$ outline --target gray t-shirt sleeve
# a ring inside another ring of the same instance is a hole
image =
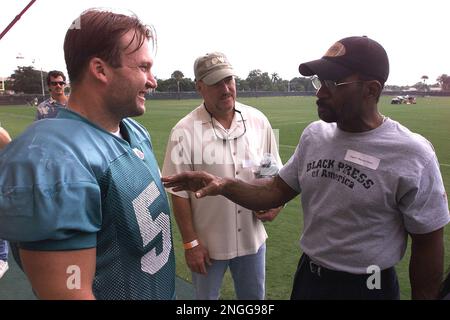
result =
[[[412,177],[406,177],[400,180],[400,189],[407,190],[399,200],[399,209],[403,214],[405,226],[408,232],[418,234],[428,233],[436,230],[447,224],[450,220],[448,206],[448,202],[441,175],[439,168],[439,163],[434,153],[431,158],[421,171]]]
[[[285,182],[293,189],[300,193],[301,189],[299,182],[299,168],[301,168],[300,163],[301,159],[300,158],[300,144],[298,144],[294,153],[284,166],[280,169],[279,174],[280,178]]]

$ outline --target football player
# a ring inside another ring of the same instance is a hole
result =
[[[142,115],[145,110],[145,96],[149,89],[156,88],[157,83],[152,73],[153,58],[150,48],[156,46],[155,34],[136,17],[97,9],[91,9],[84,12],[66,33],[64,50],[68,73],[72,89],[67,109],[61,109],[56,119],[36,121],[0,154],[0,213],[0,237],[18,243],[22,265],[38,297],[42,299],[173,299],[175,295],[175,269],[168,201],[160,179],[160,175],[147,129],[128,117]]]

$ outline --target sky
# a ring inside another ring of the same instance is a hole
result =
[[[32,6],[0,42],[0,77],[9,77],[19,65],[34,65],[36,69],[47,71],[55,69],[66,72],[63,49],[64,36],[68,28],[81,12],[92,7],[105,7],[131,10],[145,22],[155,27],[158,39],[158,50],[155,58],[153,72],[158,79],[169,79],[173,71],[180,70],[187,77],[193,79],[193,63],[197,57],[208,52],[219,51],[225,53],[240,78],[246,78],[251,70],[258,69],[269,74],[276,73],[285,80],[300,76],[297,69],[300,63],[320,58],[334,42],[345,37],[366,35],[384,45],[390,60],[390,74],[387,85],[412,85],[420,81],[423,74],[429,77],[428,84],[434,83],[440,74],[450,74],[450,44],[448,32],[448,15],[450,4],[447,0],[379,0],[375,1],[357,0],[232,0],[225,1],[205,0],[126,0],[37,0]],[[0,31],[4,29],[19,12],[28,4],[29,0],[5,0],[1,2],[0,19]]]

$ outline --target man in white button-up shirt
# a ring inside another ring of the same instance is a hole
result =
[[[233,70],[225,55],[215,52],[201,57],[196,60],[194,67],[197,89],[203,98],[204,102],[180,121],[172,130],[167,147],[163,169],[163,175],[170,175],[190,170],[203,170],[219,176],[251,181],[260,167],[261,159],[271,154],[273,166],[282,167],[276,141],[269,122],[263,114],[254,108],[236,102],[236,87]],[[265,291],[265,241],[267,237],[262,221],[273,220],[281,208],[256,213],[232,202],[224,197],[197,199],[187,192],[175,192],[168,190],[172,195],[173,210],[183,239],[187,264],[191,270],[197,299],[218,299],[223,276],[229,266],[233,278],[237,299],[264,299]]]

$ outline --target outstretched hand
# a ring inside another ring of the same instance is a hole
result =
[[[263,222],[270,222],[274,220],[282,209],[283,209],[283,206],[280,206],[280,207],[267,210],[253,211],[257,219],[261,220]]]
[[[206,172],[202,171],[187,171],[176,175],[163,177],[161,178],[165,188],[172,188],[173,192],[186,191],[191,191],[195,193],[196,198],[201,198],[207,196],[212,196],[221,194],[223,187],[224,183],[224,179],[210,174]]]

